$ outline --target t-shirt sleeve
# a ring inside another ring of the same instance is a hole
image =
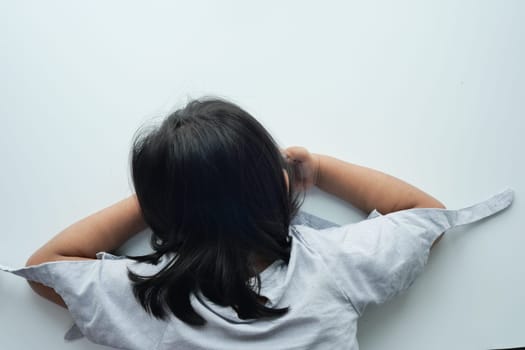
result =
[[[377,211],[370,214],[369,219],[361,222],[323,230],[316,233],[329,239],[329,248],[325,249],[327,262],[338,285],[360,315],[368,304],[378,304],[384,302],[410,287],[422,271],[427,261],[431,244],[438,237],[439,232],[429,233],[425,225],[416,225],[405,220],[393,220],[391,216],[382,216]]]
[[[153,348],[157,345],[167,324],[147,314],[134,297],[131,284],[127,276],[127,266],[133,267],[134,261],[130,259],[107,258],[110,254],[99,254],[100,258],[96,260],[58,261],[45,263],[16,270],[9,271],[29,280],[41,283],[52,288],[61,296],[80,331],[91,341],[100,344],[121,348],[133,349],[142,348]]]
[[[376,210],[372,211],[366,220],[352,224],[320,230],[303,227],[311,243],[318,248],[326,262],[329,271],[345,296],[360,315],[368,304],[378,304],[386,301],[410,287],[423,270],[429,256],[430,249],[433,243],[442,233],[451,228],[475,222],[501,211],[510,206],[514,197],[514,190],[508,189],[472,206],[456,210],[433,208],[417,208],[404,210],[382,215]]]

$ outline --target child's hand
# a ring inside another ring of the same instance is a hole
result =
[[[293,147],[289,147],[281,151],[287,162],[289,163],[297,169],[297,178],[294,184],[294,186],[304,190],[308,189],[314,185],[317,185],[319,177],[319,168],[320,160],[318,155],[310,153],[306,148],[295,146]]]

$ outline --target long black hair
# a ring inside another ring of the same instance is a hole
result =
[[[133,283],[133,293],[147,312],[160,319],[166,319],[170,311],[181,320],[192,325],[202,325],[206,322],[190,305],[190,293],[199,290],[214,303],[232,307],[241,319],[279,316],[287,312],[288,308],[268,308],[260,300],[260,279],[254,266],[254,256],[270,263],[278,259],[288,263],[291,250],[290,223],[305,197],[292,186],[296,178],[295,169],[285,161],[274,139],[254,117],[233,103],[215,97],[190,101],[185,107],[170,114],[155,128],[135,134],[131,153],[131,170],[133,184],[145,221],[152,230],[151,244],[154,250],[152,254],[127,257],[143,262],[158,264],[160,258],[172,252],[170,261],[157,273],[151,276],[142,276],[128,270],[128,277]],[[289,187],[283,170],[287,170]]]

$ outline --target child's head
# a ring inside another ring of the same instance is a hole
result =
[[[268,309],[257,301],[257,295],[247,283],[255,273],[253,262],[254,257],[270,262],[280,258],[287,262],[290,254],[289,224],[301,204],[293,186],[287,186],[286,174],[291,184],[295,180],[294,170],[284,160],[276,143],[260,123],[244,110],[232,103],[217,99],[193,100],[170,115],[157,127],[136,137],[133,145],[131,162],[134,187],[146,222],[153,230],[152,242],[155,253],[138,260],[156,262],[163,254],[173,252],[177,257],[164,269],[149,279],[130,273],[130,278],[135,282],[134,291],[144,307],[157,317],[166,317],[164,304],[180,319],[193,324],[202,324],[203,320],[189,305],[189,292],[199,289],[215,303],[234,307],[241,318],[252,318],[282,314],[287,309]]]

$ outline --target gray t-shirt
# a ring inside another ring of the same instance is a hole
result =
[[[1,269],[54,288],[63,298],[76,324],[65,336],[70,339],[84,335],[93,342],[123,349],[254,349],[359,349],[356,338],[357,322],[368,304],[384,302],[408,288],[422,271],[427,261],[431,245],[441,233],[453,227],[474,222],[491,215],[509,206],[513,199],[513,190],[507,190],[487,200],[470,207],[457,210],[433,209],[410,209],[383,215],[374,210],[365,221],[339,226],[303,212],[298,215],[290,229],[292,241],[291,257],[288,264],[278,260],[261,272],[261,294],[268,298],[267,305],[273,307],[289,307],[289,312],[283,316],[271,319],[241,320],[232,308],[216,305],[199,292],[190,297],[193,308],[208,322],[202,327],[190,326],[173,316],[167,321],[158,320],[146,313],[133,296],[131,284],[127,277],[127,268],[144,275],[155,273],[170,260],[168,255],[156,266],[101,252],[95,261],[59,261],[18,269],[0,266]]]

